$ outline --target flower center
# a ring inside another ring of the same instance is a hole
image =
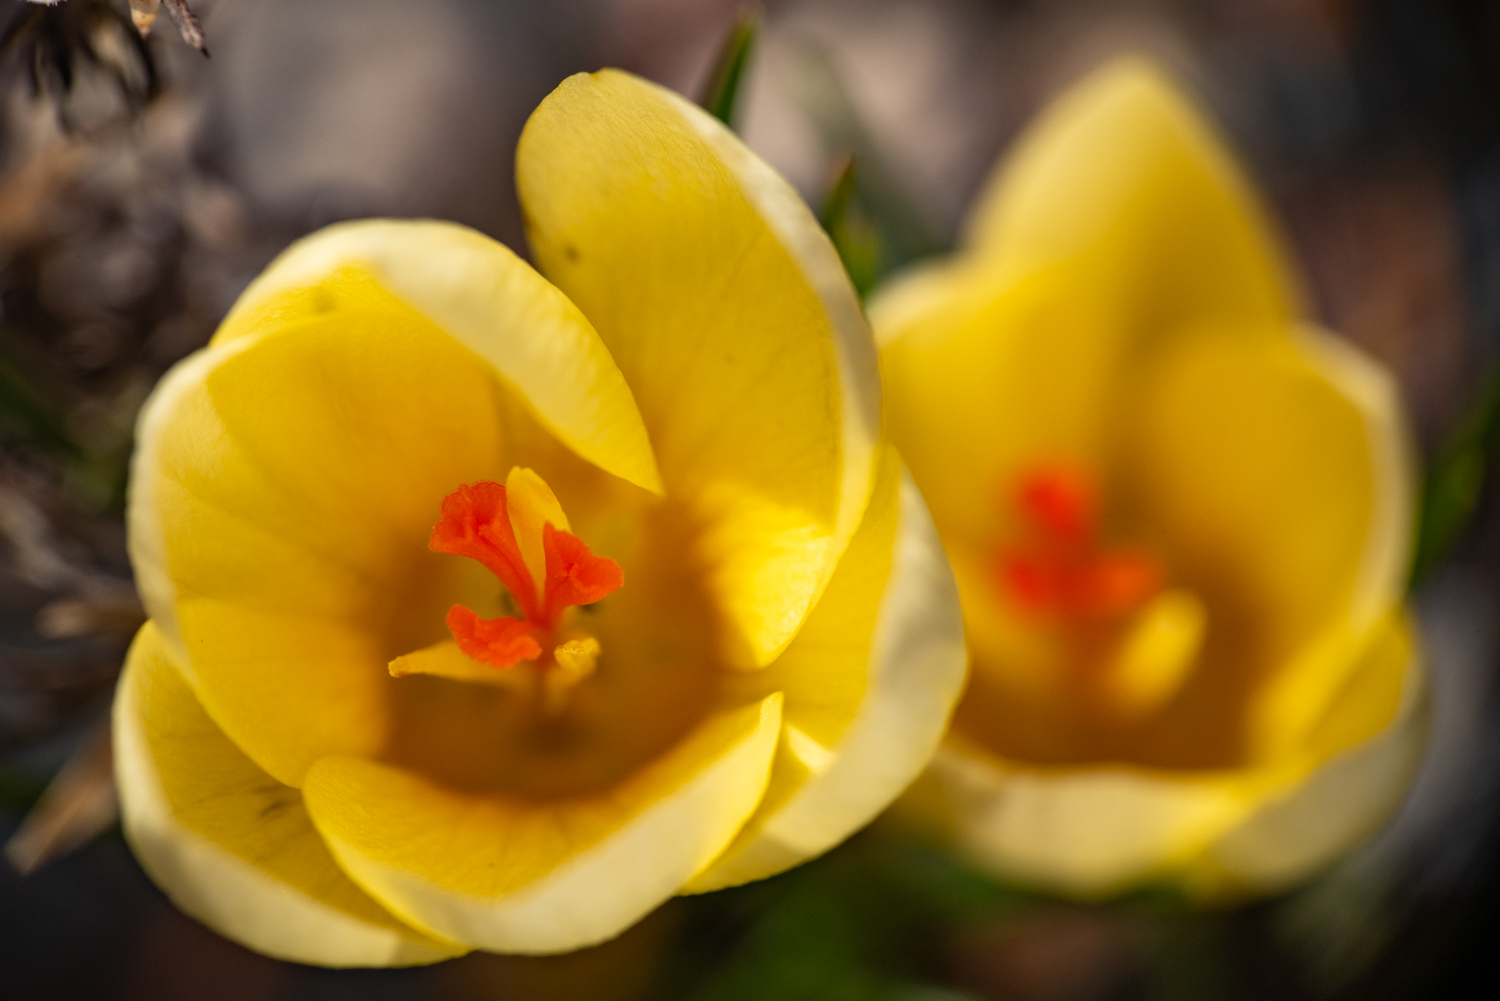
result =
[[[483,564],[504,584],[519,615],[485,618],[463,604],[452,605],[445,620],[455,643],[470,665],[456,662],[447,643],[398,658],[390,666],[392,675],[432,674],[464,680],[485,680],[478,665],[501,670],[529,661],[560,681],[579,679],[592,671],[601,650],[597,639],[578,632],[564,635],[563,622],[568,608],[596,603],[623,585],[623,572],[614,560],[594,555],[569,529],[568,519],[547,483],[529,468],[513,467],[504,484],[488,481],[461,486],[442,501],[440,521],[434,526],[428,545],[433,551],[469,557]]]
[[[1033,468],[1020,477],[1013,500],[1022,517],[1024,536],[1020,543],[1002,547],[996,557],[996,570],[1004,588],[1016,605],[1030,616],[1052,619],[1075,625],[1096,624],[1116,619],[1138,609],[1162,587],[1162,570],[1152,553],[1136,546],[1105,546],[1100,535],[1098,491],[1091,479],[1081,471],[1058,463]]]
[[[1167,587],[1164,569],[1154,553],[1139,545],[1106,543],[1101,528],[1099,489],[1088,473],[1067,464],[1051,463],[1034,466],[1017,480],[1013,502],[1021,516],[1022,530],[1019,541],[997,548],[992,567],[1003,592],[1024,616],[1059,632],[1071,668],[1068,680],[1074,693],[1114,718],[1140,718],[1163,705],[1182,685],[1199,655],[1207,622],[1203,602],[1187,590]]]

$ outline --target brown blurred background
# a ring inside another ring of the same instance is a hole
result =
[[[120,518],[134,411],[164,369],[204,343],[241,288],[289,240],[338,218],[425,215],[463,221],[522,249],[510,162],[528,111],[567,74],[612,64],[698,97],[738,4],[727,0],[194,0],[213,59],[194,53],[162,17],[144,58],[118,30],[84,19],[90,0],[67,0],[47,29],[11,38],[0,88],[0,836],[10,837],[65,761],[73,778],[63,821],[11,844],[15,862],[59,856],[25,877],[0,867],[0,997],[21,999],[794,998],[1065,1001],[1101,999],[1500,998],[1500,703],[1497,699],[1500,509],[1492,483],[1481,494],[1478,516],[1417,592],[1437,691],[1433,747],[1417,788],[1394,826],[1354,857],[1289,897],[1232,911],[1193,915],[1152,896],[1090,910],[1034,898],[879,828],[815,864],[756,887],[671,904],[615,942],[571,957],[537,960],[475,956],[429,970],[335,973],[271,962],[224,941],[174,910],[141,874],[115,831],[67,854],[67,841],[109,820],[98,733],[124,646],[137,622]],[[1023,123],[1051,94],[1112,52],[1143,49],[1169,62],[1213,111],[1277,208],[1321,318],[1398,372],[1426,454],[1438,458],[1472,418],[1500,348],[1500,2],[1473,0],[788,0],[771,3],[742,106],[741,134],[818,207],[844,154],[858,157],[865,199],[890,223],[884,266],[949,247],[975,188]],[[60,58],[72,30],[98,37],[97,60]],[[0,27],[35,13],[23,0],[0,0]]]

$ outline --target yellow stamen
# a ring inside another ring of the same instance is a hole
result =
[[[397,678],[413,675],[427,675],[461,681],[509,687],[515,687],[524,672],[497,670],[466,656],[452,640],[440,642],[393,659],[388,665],[390,675]]]
[[[543,708],[549,713],[558,713],[565,706],[568,695],[579,682],[594,672],[601,649],[598,640],[590,636],[583,636],[557,646],[553,652],[554,665],[542,675],[543,693]]]
[[[586,636],[565,642],[554,649],[554,657],[556,664],[555,673],[564,677],[571,684],[593,673],[601,650],[598,640],[590,636]]]
[[[1162,707],[1179,689],[1188,676],[1200,651],[1207,624],[1206,607],[1196,595],[1182,589],[1172,589],[1159,593],[1133,619],[1110,660],[1102,677],[1106,697],[1115,711],[1129,718],[1141,718]]]

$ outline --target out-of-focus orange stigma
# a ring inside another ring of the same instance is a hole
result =
[[[505,669],[523,661],[537,661],[548,647],[556,647],[546,663],[571,676],[586,674],[597,658],[600,645],[589,636],[558,643],[557,631],[568,608],[597,602],[623,585],[623,573],[615,560],[595,555],[571,532],[565,515],[548,485],[534,471],[515,466],[504,484],[488,481],[461,486],[442,501],[441,520],[435,525],[428,544],[431,550],[474,558],[493,572],[508,589],[522,615],[487,619],[463,605],[453,605],[445,621],[459,649],[473,661]]]
[[[1020,477],[1015,492],[1015,504],[1035,529],[1051,546],[1082,545],[1092,540],[1097,529],[1098,507],[1097,490],[1091,478],[1075,467],[1059,463],[1034,466]]]
[[[995,556],[995,571],[1003,590],[1019,608],[1034,616],[1079,623],[1116,619],[1136,611],[1161,589],[1164,582],[1160,564],[1150,552],[1135,546],[1106,546],[1100,537],[1098,489],[1090,475],[1078,468],[1058,462],[1034,466],[1017,479],[1011,501],[1021,516],[1024,536],[1017,542],[1001,547]]]

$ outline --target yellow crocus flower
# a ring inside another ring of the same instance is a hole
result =
[[[926,510],[882,436],[875,344],[834,251],[791,188],[709,116],[669,92],[618,71],[566,80],[533,114],[518,148],[518,185],[540,274],[495,241],[450,223],[371,221],[333,226],[294,245],[246,290],[208,347],[169,372],[141,414],[129,505],[131,556],[151,619],[133,645],[115,704],[117,767],[126,834],[146,869],[182,908],[224,934],[270,955],[331,966],[417,964],[477,949],[554,953],[612,937],[668,897],[761,879],[826,850],[871,819],[918,774],[940,741],[966,669],[957,594]]]
[[[930,506],[959,582],[973,673],[928,790],[968,852],[1000,873],[1071,894],[1100,896],[1146,881],[1180,881],[1198,895],[1268,891],[1300,878],[1373,829],[1400,799],[1421,747],[1422,677],[1403,600],[1412,504],[1410,457],[1395,387],[1376,365],[1306,320],[1282,256],[1246,182],[1210,128],[1160,69],[1130,57],[1097,70],[1042,113],[982,195],[961,252],[895,281],[872,306],[887,396],[889,430]]]

